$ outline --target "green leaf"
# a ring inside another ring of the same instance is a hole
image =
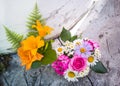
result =
[[[44,50],[45,48],[45,51],[48,47],[49,46],[49,42],[46,42]]]
[[[43,55],[44,55],[43,59],[41,61],[42,64],[45,65],[50,64],[55,61],[57,57],[56,54],[55,50],[49,49],[47,50],[46,51]]]
[[[76,39],[77,39],[77,35],[76,35],[72,37],[71,38],[69,41],[72,42]]]
[[[32,29],[29,33],[28,31],[27,37],[31,36],[35,35],[33,36],[38,36],[38,32],[36,31],[32,31]]]
[[[38,53],[44,54],[43,53],[45,52],[47,52],[45,51],[49,49],[50,51],[52,48],[51,39],[50,41],[46,41],[44,47],[38,49]]]
[[[33,68],[37,68],[41,66],[41,65],[45,65],[50,64],[56,60],[57,56],[55,50],[52,49],[51,40],[49,41],[47,41],[44,47],[40,48],[38,51],[38,53],[40,53],[44,56],[41,61],[37,61],[33,62],[32,67]]]
[[[80,39],[84,38],[82,37],[83,33],[82,33],[81,32],[78,38]]]
[[[34,61],[32,64],[31,68],[39,68],[41,66],[41,62],[39,61]]]
[[[39,9],[37,5],[37,3],[36,3],[34,8],[32,12],[31,13],[28,18],[27,25],[25,26],[27,26],[29,30],[27,36],[33,35],[36,36],[38,35],[38,33],[37,29],[33,29],[32,26],[32,25],[36,25],[36,20],[39,20],[42,25],[46,24],[45,23],[45,19],[43,19],[41,14],[40,13]]]
[[[32,25],[35,25],[36,24],[36,20],[39,20],[43,26],[45,24],[45,20],[43,19],[41,14],[40,13],[39,9],[37,5],[37,3],[36,3],[33,10],[29,16],[28,19],[27,23],[27,27],[31,30],[33,30]]]
[[[97,62],[95,66],[91,67],[92,70],[97,73],[107,73],[107,69],[105,67],[102,63],[103,62],[98,61],[100,62]]]
[[[47,50],[49,49],[50,51],[52,49],[52,45],[51,42],[53,41],[49,40],[51,41],[48,41]]]
[[[61,40],[65,42],[66,41],[71,39],[71,35],[70,31],[65,29],[64,27],[60,35]]]
[[[20,43],[23,39],[23,35],[18,34],[12,31],[5,26],[4,26],[6,33],[8,41],[11,43],[14,50],[18,50],[16,49],[20,47]]]

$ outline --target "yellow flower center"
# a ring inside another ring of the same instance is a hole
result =
[[[87,52],[86,51],[86,49],[84,48],[80,48],[80,52],[83,53]]]
[[[71,48],[74,48],[74,46],[71,46]]]
[[[57,50],[58,52],[62,52],[63,49],[62,48],[58,48]]]
[[[69,73],[68,71],[68,76],[71,78],[75,77],[75,73],[71,71]]]
[[[84,75],[84,72],[82,70],[81,75]]]
[[[92,63],[94,61],[94,57],[93,56],[89,56],[88,58],[88,62]]]
[[[80,45],[81,43],[80,42],[76,42],[76,45]]]

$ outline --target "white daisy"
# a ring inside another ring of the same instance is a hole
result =
[[[87,63],[89,66],[93,66],[97,64],[95,63],[98,62],[97,58],[94,56],[92,55],[87,58]]]
[[[72,55],[74,50],[74,46],[72,42],[66,41],[64,44],[64,51],[68,56]]]
[[[67,40],[64,44],[66,48],[67,47],[69,49],[74,49],[74,46],[72,42],[68,41]]]
[[[62,46],[58,47],[55,49],[58,55],[60,55],[64,53],[64,48],[65,47]]]
[[[74,54],[74,50],[71,48],[71,49],[65,46],[64,49],[64,53],[68,55],[69,56],[70,56]]]
[[[81,45],[83,40],[81,39],[77,39],[73,41],[74,46],[79,45]]]
[[[101,57],[101,54],[99,50],[100,49],[95,49],[94,56],[98,59],[102,58]]]
[[[70,51],[70,49],[66,46],[64,46],[64,51],[65,53],[69,53]]]
[[[65,46],[69,46],[70,42],[71,41],[67,41],[64,43]]]
[[[74,51],[70,51],[72,52],[68,52],[68,56],[70,56],[74,54]]]
[[[78,81],[77,76],[78,72],[70,70],[71,69],[69,69],[65,71],[64,74],[64,78],[68,80],[69,82],[71,81],[75,82],[73,81]]]
[[[81,70],[78,74],[78,77],[84,77],[88,75],[90,70],[89,66],[88,68],[87,66],[82,72]]]

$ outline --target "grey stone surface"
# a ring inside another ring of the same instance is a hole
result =
[[[13,55],[12,58],[13,56],[13,61],[12,59],[11,64],[7,71],[3,73],[3,75],[1,77],[2,82],[3,80],[4,86],[91,86],[90,82],[87,78],[79,79],[79,82],[74,82],[76,83],[69,82],[62,77],[56,74],[53,69],[52,69],[50,65],[44,66],[43,66],[40,68],[36,69],[32,69],[28,71],[26,71],[25,72],[24,67],[21,67],[18,61],[19,61],[19,59],[17,55]]]
[[[92,72],[91,75],[92,76],[91,78],[94,84],[94,86],[120,86],[120,55],[120,0],[105,0],[107,1],[106,4],[95,20],[91,21],[88,22],[90,23],[87,27],[86,25],[86,29],[83,33],[83,37],[88,37],[95,40],[99,42],[101,47],[100,48],[102,55],[102,59],[101,59],[104,64],[108,69],[108,73],[104,75],[100,74],[96,74]],[[78,34],[80,34],[79,32]]]

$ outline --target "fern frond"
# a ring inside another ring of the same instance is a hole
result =
[[[41,24],[45,25],[43,24],[45,24],[44,18],[43,20],[41,13],[40,15],[39,9],[37,5],[37,3],[36,3],[34,8],[30,15],[29,15],[27,23],[27,27],[30,29],[32,29],[32,25],[35,25],[36,24],[36,20],[40,20]]]
[[[6,32],[7,40],[12,44],[12,48],[16,51],[18,47],[19,48],[20,47],[20,43],[23,39],[23,35],[18,34],[12,31],[8,28],[5,26],[4,27]]]
[[[38,32],[36,31],[32,31],[32,30],[28,32],[27,37],[32,36],[30,35],[38,36]]]

